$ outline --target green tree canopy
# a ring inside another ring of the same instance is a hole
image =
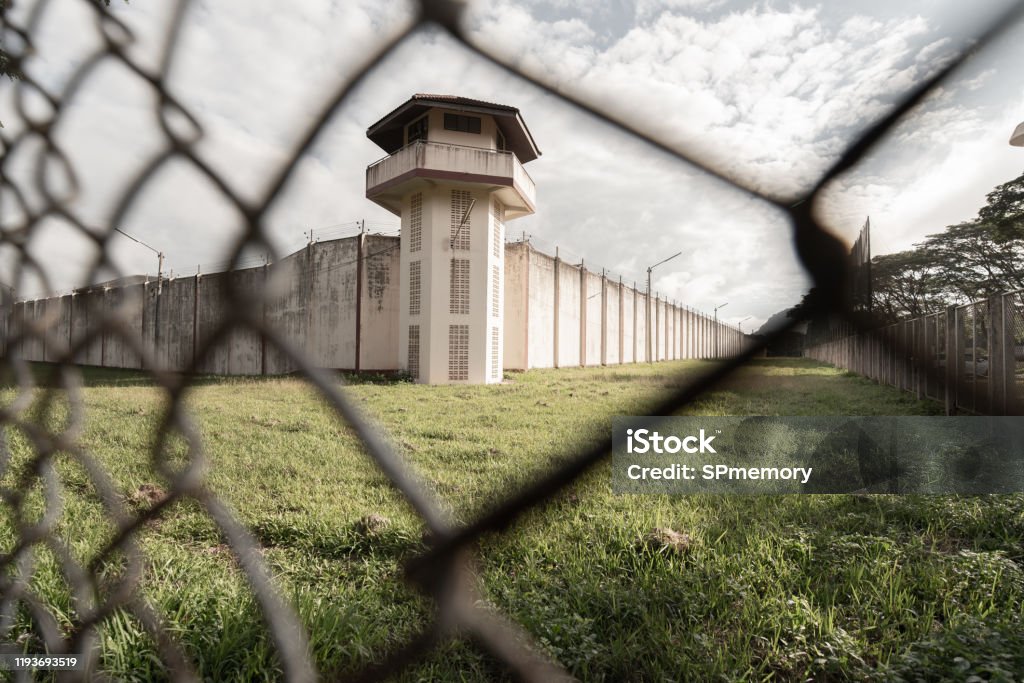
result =
[[[978,218],[991,226],[994,239],[1001,241],[1024,240],[1024,173],[1013,180],[998,186],[992,192],[987,195],[987,204],[979,210]]]
[[[873,294],[872,311],[880,322],[891,322],[906,317],[918,317],[943,307],[948,295],[945,284],[939,275],[932,253],[920,248],[906,251],[874,257],[872,261]]]
[[[1024,288],[1024,235],[1017,238],[1007,238],[1005,232],[996,225],[983,219],[979,218],[974,220],[947,227],[944,232],[928,236],[923,243],[916,245],[918,249],[931,264],[945,289],[947,301],[956,302],[968,301],[990,296],[1000,293]]]
[[[987,195],[987,201],[974,219],[946,227],[945,231],[929,235],[911,250],[872,258],[873,310],[879,321],[892,321],[934,312],[947,305],[971,301],[1010,291],[1024,289],[1024,174],[1012,180],[1000,185]]]

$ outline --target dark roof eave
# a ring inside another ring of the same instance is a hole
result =
[[[415,94],[369,127],[368,134],[408,108],[416,105],[455,108],[464,108],[468,110],[489,110],[487,114],[496,110],[518,113],[518,109],[512,106],[461,97],[450,96]]]
[[[537,157],[541,156],[542,152],[537,145],[533,137],[531,132],[522,117],[518,109],[515,112],[515,116],[519,124],[525,133],[528,142]]]
[[[420,109],[425,110],[433,107],[469,111],[494,116],[497,121],[512,117],[523,134],[522,137],[533,154],[533,158],[539,157],[541,153],[518,108],[506,105],[467,98],[414,95],[373,124],[367,130],[367,137],[376,144],[389,153],[395,152],[380,140],[386,134],[387,128],[399,121],[409,110]],[[421,113],[417,111],[408,117],[410,121]],[[506,130],[506,138],[510,137]]]

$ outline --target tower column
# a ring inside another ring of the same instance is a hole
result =
[[[435,384],[500,382],[503,378],[505,221],[533,213],[535,186],[521,164],[540,155],[516,108],[452,96],[416,95],[369,128],[366,134],[391,155],[367,167],[367,198],[401,217],[399,352],[398,365],[419,382]]]

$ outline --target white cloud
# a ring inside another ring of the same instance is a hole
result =
[[[941,132],[942,119],[922,118],[924,122],[933,124],[919,136],[928,143],[917,158],[905,154],[896,159],[888,155],[884,146],[868,165],[868,170],[840,179],[824,198],[829,211],[851,230],[845,234],[852,237],[852,228],[869,212],[872,217],[872,245],[875,253],[887,253],[907,249],[927,235],[940,232],[947,226],[973,218],[986,201],[985,197],[994,187],[1018,176],[1024,168],[1024,154],[1007,144],[1009,135],[1024,110],[1024,98],[1018,97],[1016,101],[984,120],[974,119],[960,126],[954,121],[949,123],[952,132],[945,136]],[[880,169],[885,169],[885,175],[869,175]]]
[[[634,27],[607,49],[597,53],[578,41],[560,41],[533,18],[529,23],[511,3],[495,3],[475,28],[479,44],[498,45],[518,66],[565,91],[575,93],[679,147],[713,155],[721,167],[770,192],[791,193],[810,186],[851,133],[884,113],[890,100],[922,77],[927,67],[907,62],[916,42],[927,30],[927,22],[919,17],[882,21],[856,15],[837,26],[824,25],[818,9],[796,7],[783,11],[761,6],[712,18],[698,18],[664,11],[652,22]],[[534,25],[533,32],[507,31],[509,17],[515,17],[513,25]]]
[[[891,108],[893,100],[941,63],[955,44],[919,16],[831,18],[817,7],[759,5],[724,13],[716,0],[639,1],[630,7],[637,24],[618,33],[606,31],[612,6],[568,0],[549,3],[496,0],[473,14],[471,37],[564,92],[573,92],[673,145],[711,156],[721,168],[768,192],[793,193],[809,186],[856,134]],[[291,243],[306,229],[359,218],[395,223],[397,219],[364,199],[363,169],[382,152],[365,138],[365,127],[415,92],[448,92],[518,105],[545,154],[527,167],[538,184],[539,214],[509,225],[586,257],[588,263],[640,278],[654,256],[682,250],[685,256],[656,272],[656,290],[706,310],[728,299],[734,321],[753,313],[750,330],[779,308],[797,301],[807,282],[792,251],[790,231],[780,213],[694,171],[493,67],[438,32],[420,31],[373,71],[323,131],[268,214],[267,225],[278,247]],[[336,88],[381,41],[403,27],[405,6],[373,2],[310,2],[284,13],[272,0],[195,2],[174,55],[170,89],[202,123],[205,133],[197,152],[234,191],[250,201],[263,196],[270,181]],[[869,212],[880,229],[875,245],[900,246],[944,225],[961,209],[942,209],[934,197],[964,194],[964,206],[1011,176],[1012,156],[981,141],[993,124],[992,113],[959,93],[982,95],[1001,73],[991,68],[938,92],[893,136],[900,149],[836,185],[826,204],[841,230],[858,227]],[[61,135],[83,177],[83,193],[74,210],[90,222],[103,223],[124,184],[162,144],[149,91],[113,65],[96,72],[62,124]],[[233,211],[187,163],[155,179],[121,226],[159,244],[181,271],[223,257],[220,251],[237,229]],[[57,89],[95,44],[94,35],[56,13],[48,24],[37,67],[41,81]],[[140,36],[131,54],[149,68],[156,68],[167,14],[166,4],[114,3],[110,8]],[[115,262],[127,272],[153,271],[152,255],[127,241],[111,241]],[[51,241],[62,258],[87,260],[89,250],[55,228],[32,246],[43,258]],[[0,121],[14,121],[8,87],[0,97]],[[74,284],[77,271],[53,267],[58,286]],[[935,152],[952,138],[959,141],[947,155]],[[81,6],[81,0],[62,0],[54,6]]]

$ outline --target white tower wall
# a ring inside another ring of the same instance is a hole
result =
[[[504,310],[504,222],[534,212],[535,186],[522,165],[540,154],[517,109],[504,105],[446,95],[416,95],[369,127],[367,136],[390,154],[367,167],[367,198],[401,217],[398,365],[418,382],[434,384],[475,384],[500,382],[503,378]]]
[[[400,250],[401,273],[399,367],[413,375],[416,381],[434,384],[463,383],[474,384],[500,382],[502,378],[504,238],[500,207],[496,217],[492,202],[501,207],[490,191],[467,183],[429,183],[402,197],[402,235]],[[466,200],[476,201],[452,248],[453,225],[458,226]],[[414,304],[418,284],[419,313]],[[454,209],[456,214],[453,220],[453,193],[457,193]],[[419,203],[419,212],[414,211],[413,202]],[[417,239],[416,212],[419,216],[417,249]]]

